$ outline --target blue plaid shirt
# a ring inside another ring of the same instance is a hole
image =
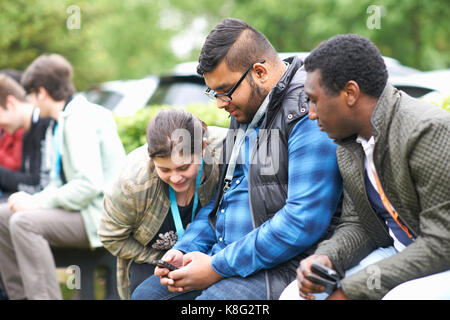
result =
[[[214,206],[214,200],[200,210],[196,218],[187,229],[183,237],[175,244],[174,249],[186,252],[199,251],[212,256],[212,266],[215,271],[225,277],[238,276],[246,277],[262,269],[271,268],[294,257],[315,243],[326,231],[342,192],[342,184],[336,160],[336,146],[325,133],[320,131],[316,123],[305,116],[294,126],[288,142],[289,164],[288,197],[285,205],[273,217],[254,230],[249,206],[248,179],[250,156],[258,129],[247,137],[241,148],[241,161],[238,161],[231,186],[225,195],[218,213],[214,232],[209,223],[208,216]]]

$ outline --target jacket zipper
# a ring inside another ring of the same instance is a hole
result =
[[[252,193],[250,192],[251,188],[251,173],[251,169],[249,165],[248,178],[249,202],[250,212],[252,220],[253,229],[256,229],[256,224],[253,210],[252,201]],[[264,270],[264,271],[266,286],[266,296],[268,300],[272,299],[271,294],[271,290],[269,274],[269,270]],[[255,144],[252,151],[252,154],[249,160],[250,160],[250,164],[251,164],[254,157],[259,144],[259,137],[258,133],[255,140]]]

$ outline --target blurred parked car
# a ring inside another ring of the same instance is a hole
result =
[[[155,76],[150,76],[145,78],[136,80],[121,80],[105,82],[86,91],[81,93],[90,101],[98,104],[112,111],[119,116],[124,116],[131,115],[144,106],[145,106],[155,90],[158,84],[158,78]]]
[[[443,70],[438,70],[426,72],[422,72],[410,75],[404,76],[397,76],[390,79],[391,83],[397,87],[397,88],[406,92],[410,95],[414,97],[421,97],[427,95],[435,94],[446,95],[450,95],[450,69]]]
[[[196,62],[179,64],[175,67],[170,75],[156,76],[148,76],[142,79],[132,80],[120,80],[105,82],[82,93],[90,101],[99,104],[112,111],[116,116],[128,116],[132,115],[138,110],[148,105],[158,105],[165,104],[180,107],[197,103],[201,104],[210,102],[208,98],[204,93],[206,86],[203,78],[195,72]]]
[[[177,65],[169,75],[155,76],[148,76],[142,79],[132,80],[121,80],[105,82],[89,90],[81,93],[92,102],[99,104],[112,111],[118,116],[127,116],[132,115],[138,110],[150,105],[158,105],[165,104],[180,107],[192,104],[201,104],[208,103],[209,99],[204,93],[206,86],[203,78],[196,73],[196,69],[198,62],[188,62]],[[415,74],[421,74],[422,72],[416,69],[404,66],[394,59],[388,57],[384,57],[390,77],[409,76]],[[284,59],[293,55],[298,55],[301,59],[305,59],[309,52],[295,52],[293,53],[280,53],[280,57]]]
[[[207,88],[203,77],[197,74],[196,70],[198,62],[188,62],[186,63],[178,64],[172,71],[173,74],[159,77],[159,83],[148,103],[150,105],[159,104],[165,104],[178,107],[185,106],[189,104],[203,104],[211,102],[209,99],[204,93]]]

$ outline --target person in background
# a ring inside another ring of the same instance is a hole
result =
[[[14,171],[18,171],[21,167],[22,163],[22,141],[24,130],[22,129],[18,130],[12,135],[0,128],[0,167]],[[10,77],[18,83],[20,83],[22,72],[18,70],[12,69],[0,69],[0,75],[5,75]],[[7,194],[3,194],[3,197],[0,193],[0,199],[7,197]],[[2,191],[0,186],[0,192]]]
[[[7,195],[19,191],[24,191],[32,194],[42,190],[48,184],[50,168],[45,161],[45,152],[48,148],[45,138],[46,132],[49,125],[50,119],[40,117],[40,110],[27,102],[25,90],[13,79],[5,75],[0,75],[0,127],[13,136],[18,132],[24,132],[23,139],[19,145],[21,145],[21,166],[19,172],[0,167],[0,189]],[[3,198],[6,202],[7,197]]]
[[[200,209],[209,203],[216,189],[219,178],[218,161],[227,129],[216,127],[210,127],[188,112],[181,109],[170,109],[159,112],[150,122],[147,132],[147,145],[140,147],[129,154],[122,173],[109,192],[105,193],[104,211],[99,230],[99,235],[105,247],[118,257],[118,289],[122,299],[129,299],[135,288],[144,280],[153,274],[155,266],[151,262],[162,257],[174,244]],[[185,161],[179,161],[171,155],[177,150],[187,150],[190,155]],[[173,134],[178,130],[185,130],[188,135],[185,146]],[[179,227],[176,221],[181,221]]]
[[[16,81],[17,83],[21,83],[21,80],[23,73],[22,71],[15,69],[1,69],[0,72],[0,74],[3,74],[10,77]]]
[[[72,66],[65,58],[57,54],[41,55],[33,61],[23,74],[21,82],[28,94],[29,101],[40,109],[41,116],[53,118],[46,136],[52,143],[50,182],[45,189],[32,195],[25,192],[14,193],[9,197],[8,205],[0,207],[0,271],[9,299],[62,299],[61,293],[57,279],[51,247],[93,248],[102,246],[97,231],[101,219],[104,190],[114,181],[125,157],[125,152],[117,132],[115,122],[111,112],[100,106],[90,103],[82,95],[75,95],[75,88],[72,81]]]
[[[309,98],[309,116],[338,144],[337,155],[344,186],[344,198],[341,220],[331,239],[320,243],[315,253],[301,261],[296,280],[283,293],[283,298],[303,298],[310,299],[327,297],[323,286],[315,284],[308,279],[312,263],[320,263],[337,271],[341,276],[340,286],[329,295],[327,299],[450,299],[450,146],[450,113],[440,108],[411,97],[395,88],[387,81],[388,77],[386,66],[380,52],[370,40],[357,35],[337,35],[321,44],[304,60],[307,73],[305,91]]]

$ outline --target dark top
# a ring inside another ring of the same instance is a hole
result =
[[[172,214],[171,209],[169,211],[158,232],[156,237],[151,240],[148,245],[155,249],[168,250],[172,248],[178,238]],[[154,273],[155,266],[148,263],[138,264],[133,261],[132,260],[130,268],[130,293],[133,293],[137,286]],[[190,224],[191,220],[194,196],[187,206],[178,206],[184,230]],[[201,209],[200,201],[195,214]]]
[[[412,241],[405,232],[400,227],[385,208],[383,204],[379,194],[370,181],[366,171],[365,174],[365,184],[368,197],[370,203],[375,212],[385,221],[387,225],[392,231],[395,236],[405,247],[412,243]]]

